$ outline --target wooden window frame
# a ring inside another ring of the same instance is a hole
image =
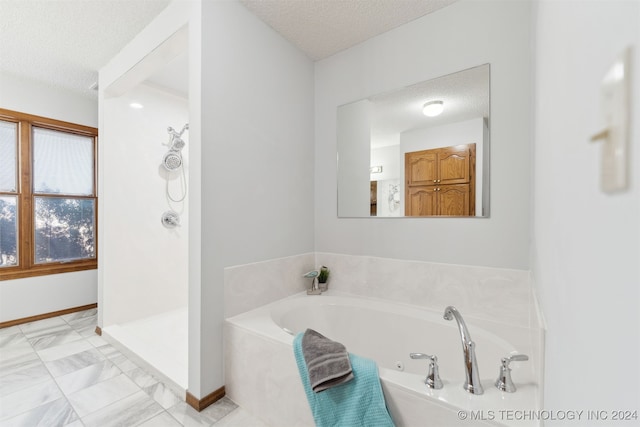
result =
[[[0,192],[3,196],[17,196],[17,207],[18,265],[0,268],[0,281],[87,270],[97,269],[98,263],[98,215],[97,172],[98,129],[91,127],[13,111],[0,108],[0,120],[18,124],[17,159],[17,193]],[[64,132],[93,138],[93,196],[79,196],[75,195],[34,193],[32,176],[33,172],[32,131],[34,127]],[[35,249],[34,205],[36,197],[57,197],[94,200],[94,257],[89,259],[43,263],[35,263]]]

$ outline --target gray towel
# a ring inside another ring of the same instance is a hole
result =
[[[344,345],[329,339],[317,332],[311,329],[307,329],[302,338],[301,348],[308,372],[310,386],[316,393],[344,383],[354,378],[351,365],[348,354]]]

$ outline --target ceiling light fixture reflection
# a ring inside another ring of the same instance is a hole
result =
[[[437,100],[433,101],[431,101],[424,104],[423,109],[423,114],[426,116],[431,117],[435,117],[439,115],[443,112],[444,107],[443,106],[443,101]]]
[[[144,106],[142,104],[135,102],[133,102],[129,104],[130,107],[134,109],[142,109]]]

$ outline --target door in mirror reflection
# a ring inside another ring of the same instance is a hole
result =
[[[405,216],[475,216],[475,160],[476,144],[467,144],[405,153]]]

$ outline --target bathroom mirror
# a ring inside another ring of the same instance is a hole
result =
[[[343,105],[337,108],[338,194],[338,217],[489,217],[490,104],[490,64],[479,66]]]

